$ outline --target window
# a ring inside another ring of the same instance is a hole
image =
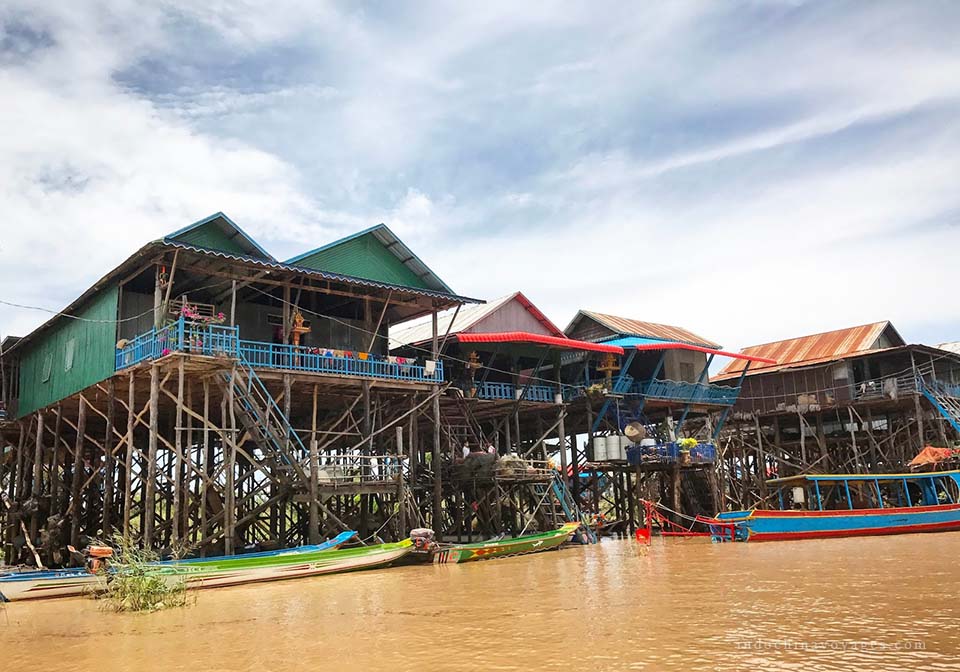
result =
[[[50,379],[52,371],[52,354],[47,354],[44,358],[42,366],[41,377],[41,382],[44,383],[48,382]]]
[[[67,341],[66,346],[64,366],[64,371],[69,371],[73,369],[74,359],[76,341],[75,337]]]

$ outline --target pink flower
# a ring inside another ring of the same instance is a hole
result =
[[[171,352],[172,351],[168,348],[164,348],[162,351],[161,355],[164,356],[169,355]]]

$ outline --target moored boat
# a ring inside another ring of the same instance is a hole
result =
[[[540,552],[556,548],[566,542],[580,527],[580,523],[567,523],[557,529],[547,532],[510,538],[467,544],[460,544],[438,550],[435,554],[435,562],[440,564],[453,563],[458,563]]]
[[[715,541],[767,541],[898,534],[960,530],[960,471],[951,471],[907,474],[803,475],[770,480],[768,486],[774,488],[778,508],[770,510],[755,509],[719,513],[711,522],[710,528]]]
[[[77,596],[89,591],[95,591],[103,585],[104,577],[87,567],[78,567],[59,570],[37,570],[0,573],[0,602],[18,600]],[[199,571],[204,568],[213,568],[239,559],[245,562],[291,559],[305,560],[319,553],[334,551],[356,536],[356,532],[346,531],[323,543],[292,548],[238,555],[158,561],[149,564],[158,568],[158,572],[166,568],[194,567]]]

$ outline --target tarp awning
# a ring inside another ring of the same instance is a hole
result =
[[[604,342],[607,345],[615,345],[625,349],[635,349],[640,351],[678,349],[696,351],[719,356],[773,364],[777,364],[775,360],[725,351],[677,341],[666,341],[657,339],[629,336],[609,340]]]
[[[619,354],[624,354],[624,348],[618,345],[607,343],[603,344],[526,332],[493,332],[491,333],[459,333],[454,336],[460,343],[509,343],[528,344],[544,346],[560,349]]]

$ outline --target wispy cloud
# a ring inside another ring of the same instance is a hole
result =
[[[362,5],[291,0],[138,3],[127,0],[42,5],[15,0],[0,8],[0,124],[11,131],[0,136],[0,297],[59,307],[142,243],[217,210],[225,210],[281,258],[384,220],[454,287],[465,294],[493,297],[521,288],[562,324],[580,307],[681,324],[731,346],[890,317],[902,331],[958,337],[960,314],[938,291],[960,280],[947,251],[958,242],[960,113],[960,10],[947,3],[682,2],[646,7],[589,3]],[[40,320],[35,314],[2,309],[0,332],[24,332]]]

